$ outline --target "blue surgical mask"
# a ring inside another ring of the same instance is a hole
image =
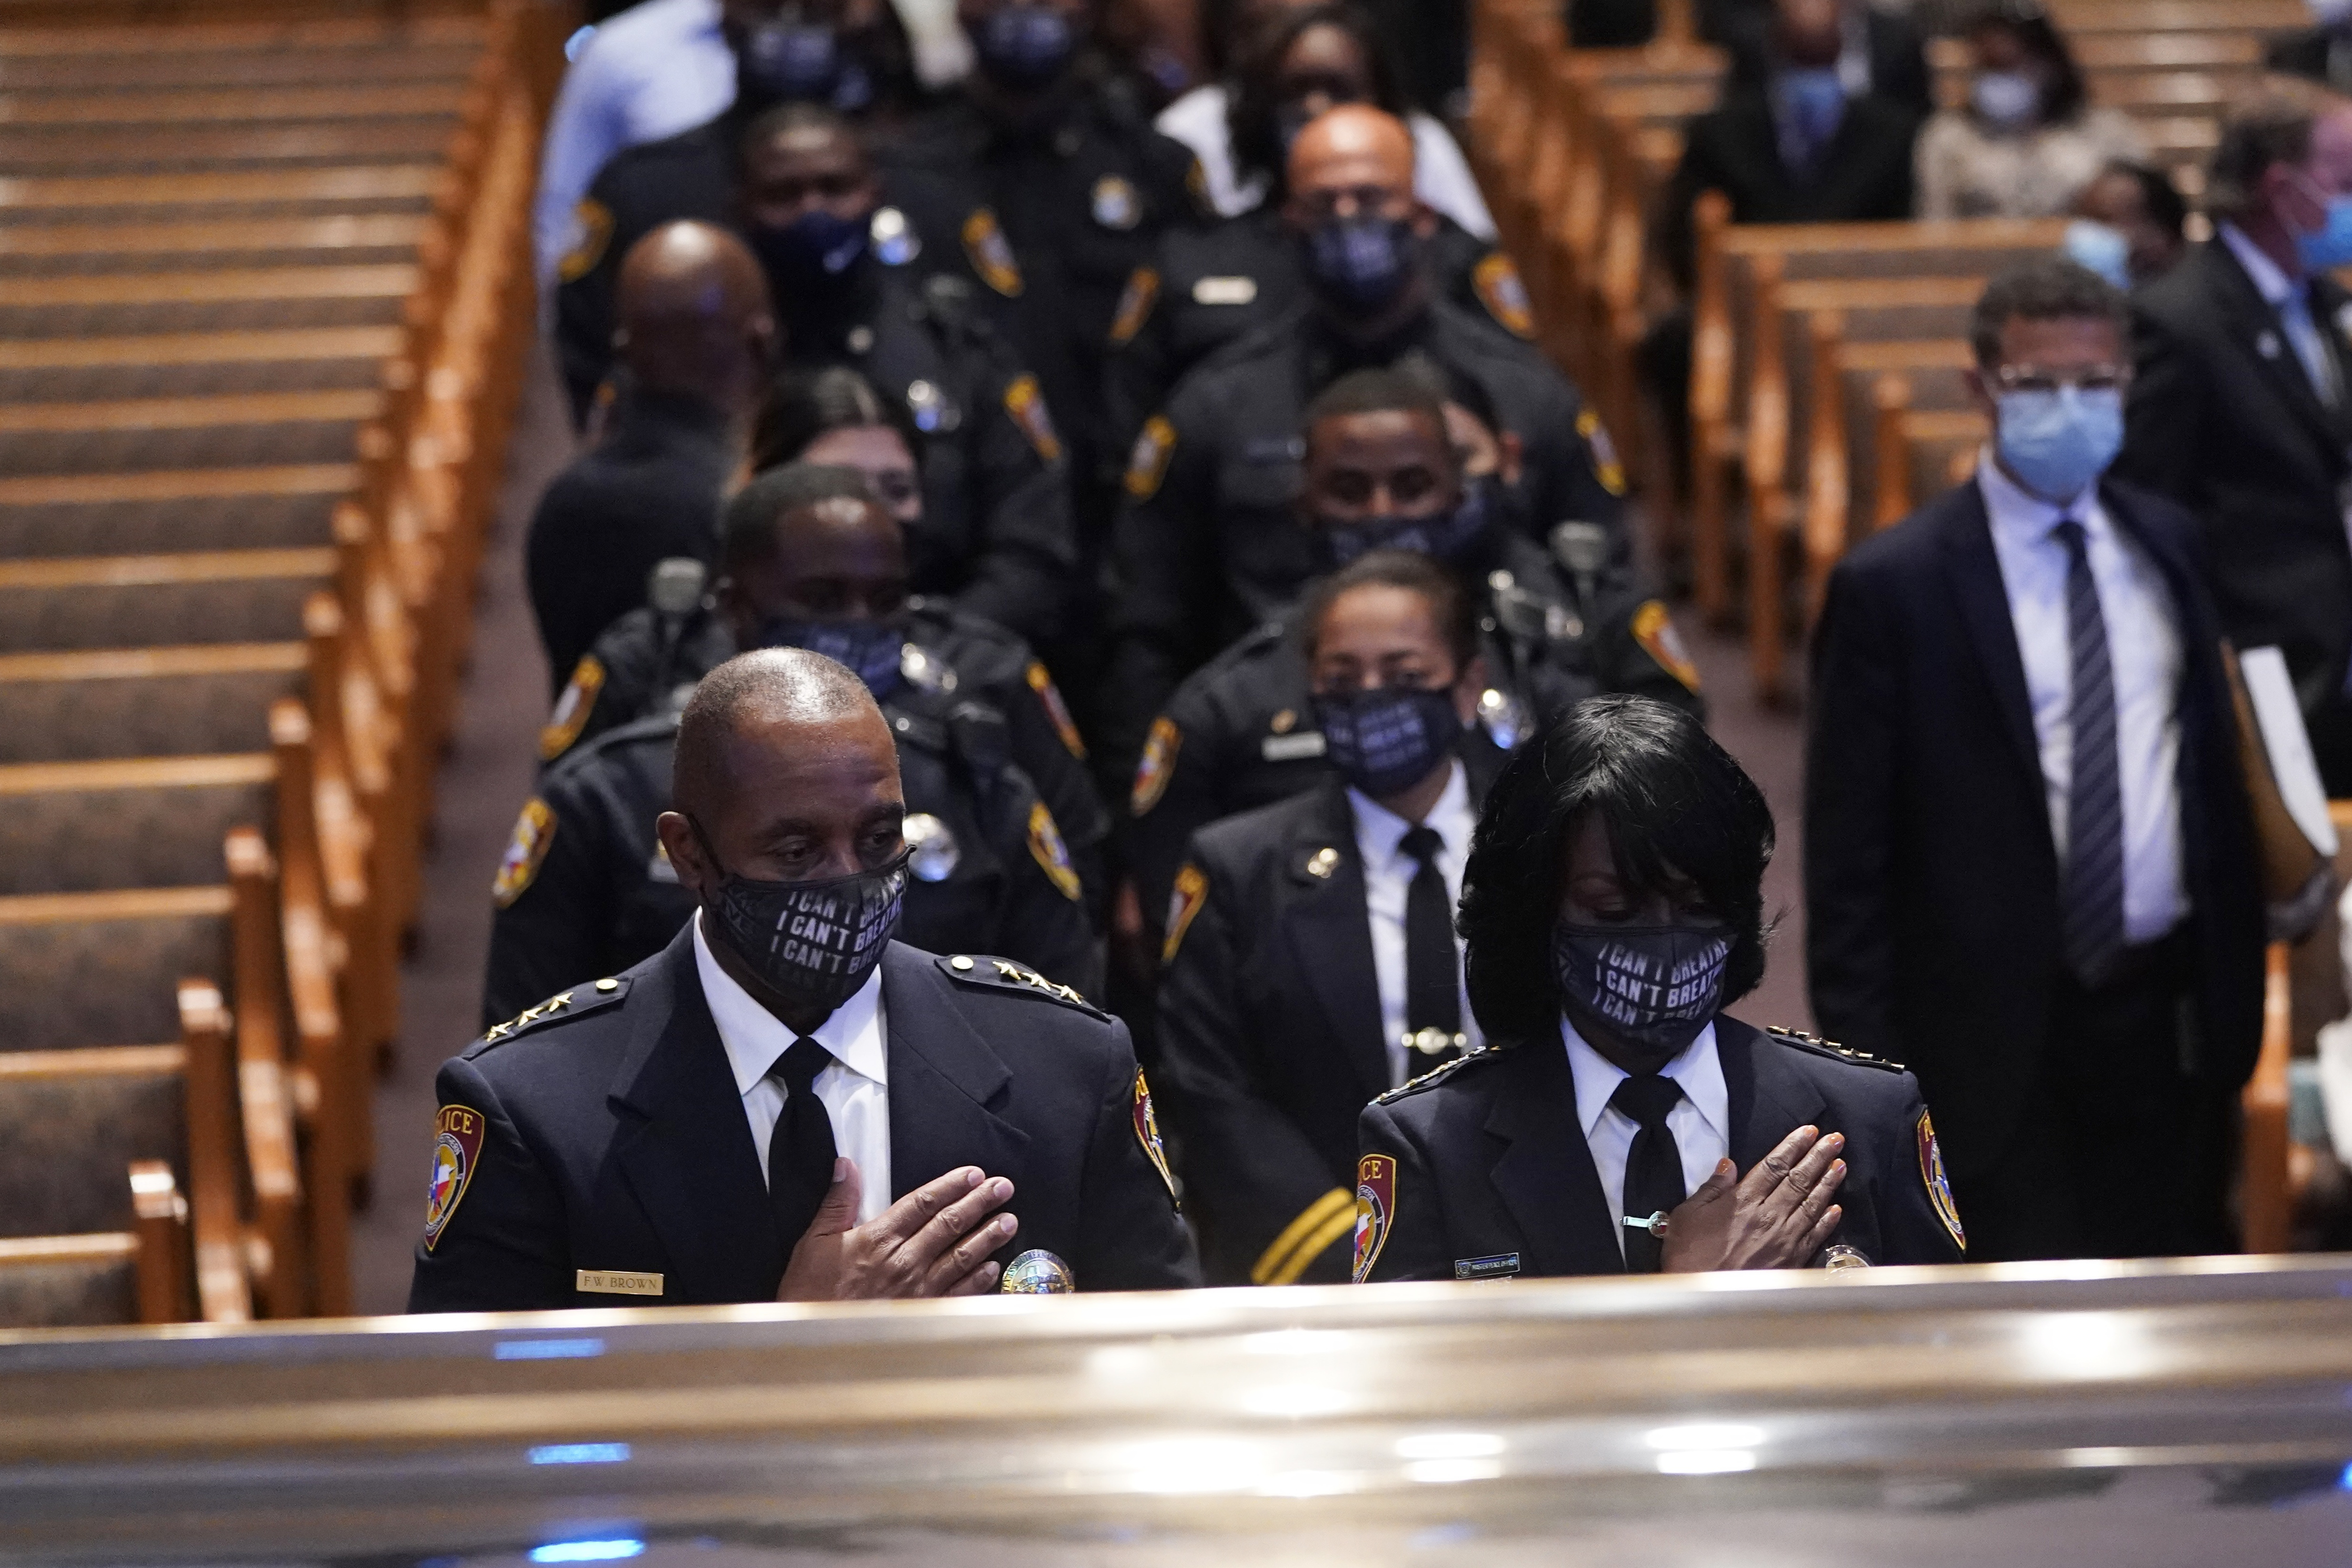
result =
[[[982,71],[998,85],[1017,91],[1034,91],[1051,84],[1061,74],[1076,48],[1077,37],[1068,16],[1056,7],[1029,0],[1014,0],[991,13],[973,34],[974,51]]]
[[[2064,384],[2052,391],[2011,391],[1998,396],[1997,449],[2003,464],[2032,493],[2053,504],[2069,504],[2092,486],[2109,465],[2123,443],[2124,420],[2121,391],[2112,388],[2088,390]]]
[[[1978,74],[1971,87],[1971,101],[1978,114],[1990,124],[2002,130],[2020,129],[2031,123],[2042,110],[2042,89],[2036,81],[2025,73],[2011,71],[1988,71]]]
[[[1410,285],[1419,262],[1418,237],[1408,221],[1369,214],[1326,220],[1308,234],[1306,244],[1308,272],[1318,295],[1333,309],[1346,316],[1373,317],[1391,307]]]
[[[2352,195],[2336,195],[2324,198],[2326,214],[2321,227],[2312,232],[2295,231],[2294,238],[2299,258],[2307,273],[2326,272],[2352,264]]]
[[[2130,241],[2123,232],[2106,224],[2077,219],[2067,226],[2061,251],[2067,258],[2095,273],[2120,290],[2127,291],[2134,286],[2129,268]]]
[[[1844,87],[1835,67],[1790,68],[1781,72],[1777,81],[1784,108],[1809,153],[1817,153],[1832,140],[1842,121],[1847,101]]]

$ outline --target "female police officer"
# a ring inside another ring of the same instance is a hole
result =
[[[1760,979],[1764,962],[1761,878],[1774,842],[1770,813],[1758,788],[1688,715],[1645,698],[1612,695],[1585,700],[1511,758],[1489,794],[1464,875],[1461,918],[1467,989],[1490,1046],[1381,1097],[1361,1117],[1354,1276],[1359,1281],[1958,1261],[1965,1245],[1926,1107],[1907,1071],[1798,1034],[1759,1030],[1719,1012]]]

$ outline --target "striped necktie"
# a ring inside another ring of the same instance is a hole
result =
[[[2123,816],[2116,699],[2108,639],[2087,555],[2085,528],[2074,517],[2063,517],[2053,530],[2068,555],[2067,596],[2071,675],[2071,764],[2067,795],[2067,850],[2061,887],[2062,946],[2068,967],[2085,985],[2096,985],[2110,973],[2125,944]]]

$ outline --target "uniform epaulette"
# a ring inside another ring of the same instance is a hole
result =
[[[939,968],[951,979],[965,985],[1044,998],[1107,1020],[1110,1015],[1089,1002],[1073,988],[1054,982],[1033,969],[1003,957],[958,954],[934,958]]]
[[[492,1026],[466,1054],[469,1057],[551,1022],[575,1019],[623,1001],[632,984],[627,978],[606,977],[558,993],[508,1021]]]
[[[1808,1052],[1853,1064],[1898,1073],[1908,1071],[1903,1064],[1843,1047],[1815,1035],[1775,1026],[1767,1028],[1766,1032],[1781,1042]]]
[[[1377,1097],[1375,1103],[1388,1103],[1417,1091],[1435,1085],[1468,1065],[1495,1059],[1503,1053],[1499,1048],[1487,1047],[1461,1055]]]

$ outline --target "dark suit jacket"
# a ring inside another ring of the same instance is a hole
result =
[[[646,604],[648,574],[662,558],[689,557],[717,567],[719,502],[735,458],[724,417],[698,400],[638,392],[622,400],[603,439],[572,461],[550,485],[534,511],[525,543],[528,588],[553,686],[560,689],[599,635],[616,619]]]
[[[1923,118],[1934,109],[1921,33],[1907,16],[1871,8],[1864,13],[1873,94],[1903,105]],[[1769,78],[1773,66],[1769,37],[1771,5],[1751,0],[1700,0],[1699,19],[1702,35],[1727,47],[1731,56],[1730,87],[1737,89],[1761,88]]]
[[[2268,69],[2320,82],[2341,93],[2352,86],[2352,41],[2337,29],[2314,27],[2273,37],[2265,47],[2265,65]]]
[[[2352,724],[2340,696],[2352,654],[2352,559],[2339,493],[2352,472],[2352,407],[2332,413],[2321,403],[2273,313],[2226,245],[2216,239],[2196,248],[2174,270],[2133,296],[2135,379],[2129,396],[2126,443],[2115,476],[2156,491],[2185,507],[2205,526],[2213,593],[2225,631],[2241,648],[2277,644],[2285,655],[2324,765],[2345,740],[2334,733]],[[2352,296],[2323,276],[2315,291],[2314,318],[2351,389],[2352,358],[2345,340]],[[2333,769],[2329,786],[2339,793],[2352,783]]]
[[[1693,256],[1692,204],[1705,190],[1721,190],[1731,202],[1733,221],[1743,224],[1891,221],[1910,218],[1914,200],[1913,147],[1922,120],[1918,110],[1876,93],[1849,101],[1838,131],[1811,177],[1801,179],[1780,160],[1776,125],[1766,92],[1761,87],[1731,92],[1722,106],[1688,122],[1683,158],[1665,193],[1658,216],[1660,253],[1686,291],[1692,282]]]
[[[1203,1225],[1206,1273],[1215,1283],[1337,1282],[1346,1279],[1358,1118],[1365,1104],[1391,1086],[1355,821],[1343,782],[1328,778],[1308,792],[1215,823],[1193,836],[1186,860],[1206,881],[1164,972],[1159,995],[1159,1053],[1181,1142],[1185,1186]],[[1482,797],[1501,759],[1486,747],[1468,779],[1474,801]]]
[[[2023,669],[1979,488],[1969,482],[1854,549],[1833,572],[1814,644],[1805,812],[1808,966],[1813,1008],[1823,1030],[1845,1044],[1908,1063],[1934,1104],[1956,1179],[2019,1155],[2010,1137],[2036,1087],[2044,1051],[2064,1049],[2046,1037],[2053,989],[2061,973],[2059,873]],[[2160,569],[2174,603],[2184,659],[2178,775],[2199,1022],[2196,1068],[2217,1087],[2234,1088],[2249,1075],[2259,1040],[2263,914],[2234,726],[2194,522],[2161,499],[2108,481],[2099,494],[2112,518]]]
[[[1528,1276],[1623,1273],[1616,1234],[1622,1217],[1611,1213],[1578,1118],[1572,1071],[1563,1045],[1550,1035],[1467,1057],[1452,1070],[1394,1092],[1363,1111],[1360,1138],[1364,1156],[1384,1155],[1396,1161],[1386,1226],[1367,1278],[1374,1281],[1457,1278],[1456,1261],[1517,1259],[1494,1270]],[[1728,1096],[1731,1157],[1744,1175],[1801,1124],[1846,1134],[1848,1174],[1836,1197],[1844,1214],[1834,1238],[1880,1265],[1958,1262],[1962,1250],[1938,1214],[1927,1182],[1941,1177],[1927,1156],[1932,1136],[1921,1131],[1927,1112],[1912,1075],[1888,1063],[1856,1061],[1832,1048],[1757,1029],[1718,1014],[1715,1035]]]
[[[472,1110],[488,1124],[445,1229],[417,1250],[409,1311],[433,1312],[772,1301],[795,1238],[779,1236],[740,1099],[698,980],[690,929],[603,993],[583,985],[555,1012],[446,1062],[436,1082],[440,1105]],[[1083,1290],[1168,1289],[1198,1283],[1197,1270],[1171,1193],[1143,1141],[1139,1075],[1123,1024],[1003,974],[984,956],[961,973],[927,953],[893,943],[883,958],[893,1197],[967,1163],[1013,1181],[1020,1229],[997,1260],[1041,1247],[1061,1256]],[[658,1299],[578,1291],[576,1270],[662,1275]]]

